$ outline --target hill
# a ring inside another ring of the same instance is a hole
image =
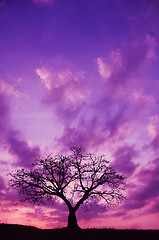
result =
[[[18,225],[10,224],[0,224],[0,235],[2,240],[26,240],[24,239],[30,240],[34,239],[39,240],[43,240],[50,239],[54,240],[66,239],[73,240],[71,239],[92,240],[116,240],[114,239],[121,240],[144,240],[148,239],[151,240],[155,240],[159,239],[159,230],[125,230],[103,229],[81,229],[77,231],[69,231],[65,228],[61,229],[46,229],[44,230],[29,226]]]

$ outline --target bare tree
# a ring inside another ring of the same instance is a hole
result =
[[[54,201],[58,198],[62,199],[67,206],[69,211],[68,222],[68,228],[73,229],[79,228],[76,217],[76,212],[83,203],[89,204],[94,202],[108,206],[119,203],[125,199],[123,192],[125,184],[125,178],[117,173],[109,164],[104,155],[97,157],[92,154],[85,154],[81,147],[71,147],[72,154],[69,156],[58,155],[54,156],[49,155],[45,158],[37,157],[32,165],[34,169],[30,170],[21,169],[9,174],[11,175],[10,183],[11,187],[18,189],[19,193],[23,195],[22,201],[28,201],[32,203],[39,203],[37,204],[45,203],[45,200]]]

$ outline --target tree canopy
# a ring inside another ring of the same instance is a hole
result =
[[[11,173],[10,186],[18,190],[22,197],[22,201],[27,201],[40,204],[49,201],[55,201],[60,197],[67,206],[69,211],[68,224],[68,228],[78,228],[76,216],[76,212],[83,203],[87,205],[93,202],[110,206],[121,202],[126,198],[123,194],[125,183],[125,177],[119,174],[111,167],[109,162],[104,155],[98,156],[98,157],[93,154],[86,154],[81,147],[71,147],[71,155],[67,156],[61,155],[48,155],[45,157],[37,157],[32,165],[32,169],[28,170],[24,169],[17,170]]]

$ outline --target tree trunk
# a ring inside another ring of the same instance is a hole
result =
[[[78,226],[76,215],[74,210],[73,209],[69,211],[68,222],[67,228],[71,230],[76,230],[81,228]]]

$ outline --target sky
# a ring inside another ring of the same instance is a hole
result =
[[[28,203],[17,204],[20,198],[17,194],[8,188],[9,172],[22,168],[29,168],[36,155],[67,153],[70,146],[82,145],[87,152],[95,153],[96,155],[105,154],[112,165],[118,172],[127,178],[127,200],[114,209],[106,208],[104,212],[102,206],[95,206],[90,210],[86,212],[81,207],[77,214],[80,227],[112,228],[159,229],[159,72],[159,0],[0,0],[0,223],[9,223],[30,225],[42,228],[66,227],[68,212],[66,206],[60,202],[45,206],[33,206]]]

